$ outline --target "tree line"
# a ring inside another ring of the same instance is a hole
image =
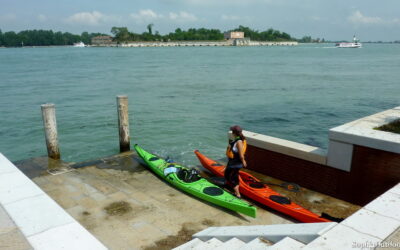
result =
[[[127,27],[112,27],[111,32],[114,36],[114,40],[121,43],[131,41],[181,41],[212,40],[212,41],[224,39],[224,33],[218,29],[195,28],[191,28],[185,31],[178,27],[174,32],[169,33],[165,35],[160,35],[158,31],[153,32],[153,24],[149,24],[147,27],[147,31],[140,34],[129,31]],[[244,26],[240,26],[237,28],[227,32],[235,31],[239,31],[244,32],[245,36],[252,40],[259,41],[292,41],[296,40],[287,33],[272,29],[272,28],[265,31],[260,32]]]
[[[33,46],[42,46],[65,45],[73,45],[73,44],[81,41],[86,44],[90,44],[92,38],[96,36],[105,35],[101,33],[92,33],[84,32],[80,35],[76,35],[68,32],[54,32],[51,30],[28,30],[22,31],[17,33],[13,31],[4,32],[4,34],[0,29],[0,47],[10,47]]]
[[[3,32],[0,29],[0,47],[40,46],[65,45],[73,45],[73,44],[81,41],[87,44],[91,44],[91,39],[96,36],[108,34],[96,33],[92,33],[84,32],[80,35],[73,34],[68,32],[54,32],[51,30],[26,30],[17,33],[13,31]],[[146,31],[142,33],[137,33],[129,31],[127,27],[112,27],[111,32],[114,35],[113,40],[120,43],[132,41],[193,41],[204,40],[216,41],[224,39],[224,33],[218,29],[192,28],[185,30],[178,28],[173,32],[163,35],[162,35],[157,31],[153,31],[154,24],[149,24]],[[256,41],[292,41],[297,40],[286,33],[272,29],[272,28],[262,32],[243,26],[239,26],[238,28],[228,31],[243,31],[246,37]]]

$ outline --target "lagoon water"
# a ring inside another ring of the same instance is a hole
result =
[[[151,151],[189,165],[198,164],[192,151],[198,149],[216,159],[222,158],[227,141],[227,131],[231,125],[238,124],[247,130],[321,147],[326,149],[328,142],[328,129],[364,116],[400,105],[400,44],[366,44],[360,49],[336,49],[333,44],[309,44],[292,47],[182,47],[160,48],[77,48],[69,47],[0,49],[0,152],[13,161],[46,154],[46,149],[40,105],[44,103],[55,103],[62,160],[77,162],[114,154],[119,151],[116,96],[122,94],[129,95],[131,144],[137,143]]]

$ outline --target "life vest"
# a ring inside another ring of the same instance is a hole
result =
[[[236,138],[235,140],[229,143],[229,145],[226,150],[226,156],[230,159],[234,159],[236,154],[236,158],[240,158],[239,153],[240,152],[235,152],[234,153],[233,148],[236,142],[242,139],[239,138]],[[245,140],[241,140],[243,141],[243,145],[242,150],[243,150],[243,154],[245,154],[247,147],[247,141]]]

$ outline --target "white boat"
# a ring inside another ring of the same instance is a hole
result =
[[[82,41],[78,43],[74,43],[73,46],[74,47],[85,47],[86,46]]]
[[[359,41],[354,35],[353,38],[353,42],[345,42],[337,43],[336,46],[338,48],[361,48],[362,46],[362,45]]]

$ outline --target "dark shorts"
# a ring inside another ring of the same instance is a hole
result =
[[[224,175],[225,179],[234,187],[238,185],[239,185],[239,171],[241,167],[235,167],[227,166],[226,171],[225,169]]]

